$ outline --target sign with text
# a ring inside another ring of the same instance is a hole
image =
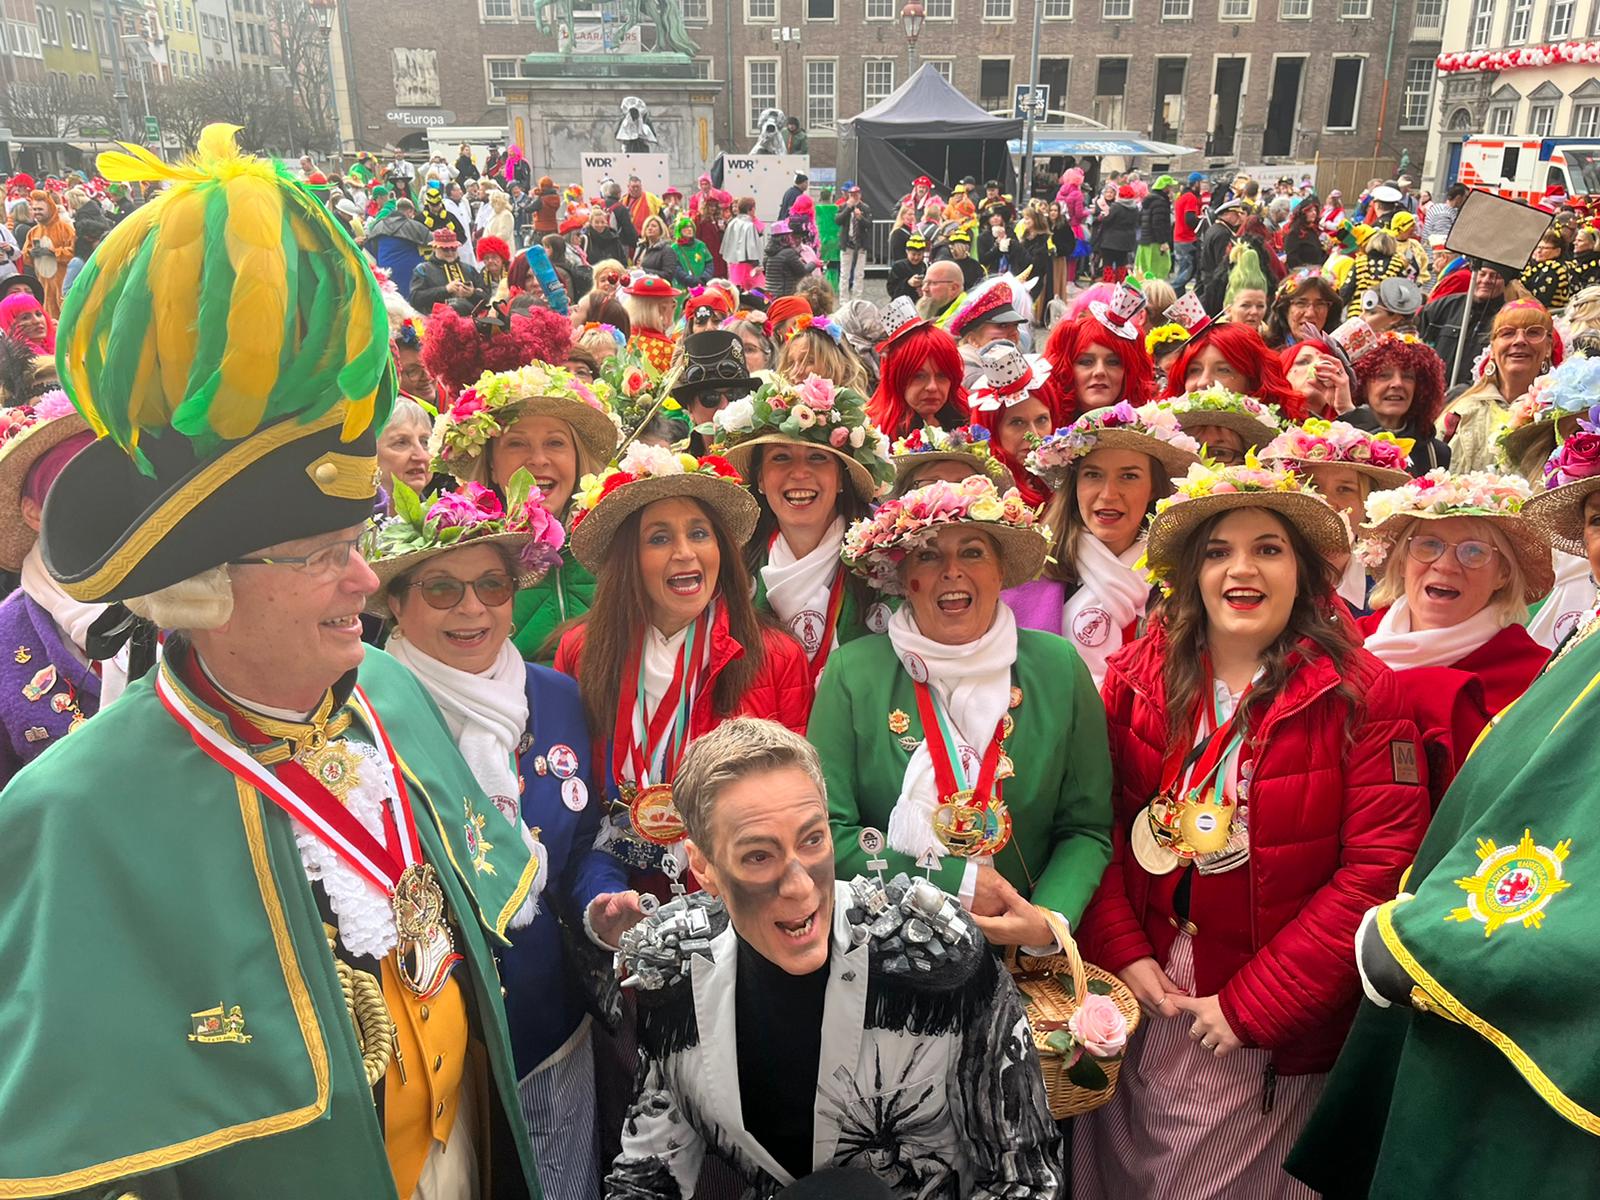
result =
[[[1032,90],[1033,118],[1037,121],[1044,121],[1047,114],[1050,89],[1049,84],[1038,84]],[[1030,87],[1026,84],[1014,85],[1014,116],[1018,119],[1026,119],[1028,115]]]
[[[757,203],[755,215],[764,222],[777,219],[784,194],[793,184],[795,173],[809,171],[809,157],[804,155],[725,155],[722,160],[723,170],[722,187],[736,199],[742,196],[755,196]]]
[[[612,179],[626,188],[629,175],[637,175],[646,191],[658,196],[671,181],[669,155],[617,152],[582,153],[580,165],[580,179],[587,197],[599,196],[603,180]]]
[[[620,22],[576,21],[574,27],[575,38],[569,41],[566,25],[557,26],[557,48],[562,53],[596,54],[603,53],[639,53],[643,51],[640,25],[635,25],[624,33]]]
[[[452,110],[442,109],[420,110],[393,109],[385,113],[386,120],[393,124],[409,128],[420,128],[441,127],[455,123],[456,116]]]

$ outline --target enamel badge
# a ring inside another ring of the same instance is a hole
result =
[[[1467,905],[1452,910],[1446,919],[1462,922],[1476,920],[1484,923],[1486,939],[1504,925],[1519,921],[1527,929],[1541,928],[1550,899],[1572,885],[1562,878],[1563,864],[1570,851],[1571,839],[1562,840],[1553,849],[1534,844],[1530,830],[1525,830],[1520,842],[1501,848],[1486,839],[1479,839],[1477,853],[1482,863],[1473,875],[1455,881],[1467,894]]]
[[[55,666],[51,665],[43,668],[35,674],[29,682],[22,689],[24,697],[31,702],[35,702],[41,699],[53,689],[57,681],[57,672]]]
[[[896,709],[889,714],[888,721],[888,726],[891,732],[896,735],[902,735],[907,733],[910,727],[910,716],[902,710]]]
[[[188,1036],[188,1041],[208,1044],[225,1043],[248,1044],[253,1040],[251,1035],[245,1032],[245,1020],[240,1006],[236,1005],[226,1009],[221,1004],[213,1008],[191,1014],[192,1030]]]

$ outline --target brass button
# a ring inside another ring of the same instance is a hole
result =
[[[433,1066],[434,1071],[437,1072],[441,1070],[443,1061],[443,1056],[441,1055],[435,1058]]]
[[[420,1016],[423,1021],[429,1020],[430,1014],[430,1008],[425,1004],[420,1007]]]
[[[1174,928],[1192,937],[1198,935],[1198,927],[1191,921],[1185,921],[1179,922],[1175,916],[1169,916],[1168,920],[1170,925]]]
[[[445,1104],[441,1101],[437,1106],[435,1114],[436,1119],[441,1118],[445,1108]]]

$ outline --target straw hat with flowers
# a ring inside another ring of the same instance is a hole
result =
[[[1026,466],[1056,491],[1065,485],[1073,464],[1098,449],[1123,449],[1143,453],[1161,463],[1170,475],[1176,476],[1200,461],[1201,445],[1183,430],[1172,410],[1163,404],[1151,403],[1136,407],[1125,400],[1116,405],[1091,411],[1045,438],[1027,455]]]

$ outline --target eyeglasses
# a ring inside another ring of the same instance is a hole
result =
[[[1420,563],[1431,564],[1441,559],[1447,550],[1453,550],[1457,562],[1466,570],[1473,571],[1484,569],[1501,551],[1491,543],[1479,540],[1467,540],[1457,543],[1450,543],[1438,537],[1429,535],[1415,535],[1408,538],[1408,554],[1411,559]]]
[[[1289,305],[1290,309],[1299,308],[1315,309],[1326,313],[1331,307],[1331,302],[1322,298],[1304,297],[1292,298]]]
[[[499,607],[511,601],[516,590],[516,584],[507,574],[491,573],[469,582],[447,576],[443,576],[415,582],[408,585],[419,593],[426,604],[433,609],[444,611],[452,609],[461,603],[468,587],[472,589],[480,603],[487,607]]]
[[[1546,341],[1549,336],[1549,331],[1544,325],[1534,325],[1530,326],[1511,326],[1503,327],[1494,333],[1494,341],[1512,342],[1520,333],[1527,342],[1536,344]]]
[[[229,560],[230,565],[273,565],[290,567],[308,576],[325,579],[339,574],[347,567],[352,550],[363,540],[358,537],[338,541],[328,544],[304,556],[253,556]]]

